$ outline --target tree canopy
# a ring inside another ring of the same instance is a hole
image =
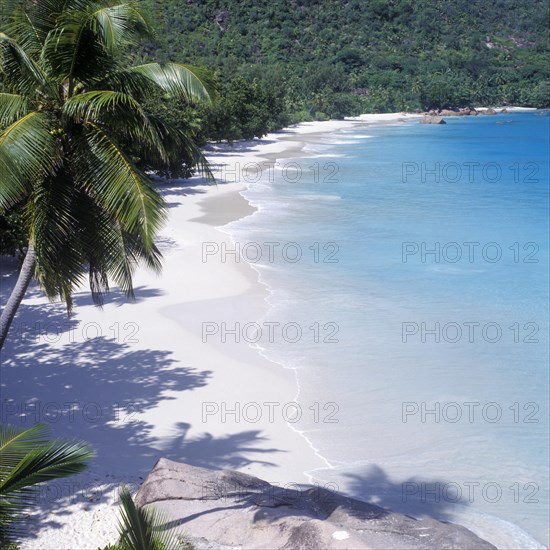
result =
[[[101,304],[103,294],[112,280],[129,296],[133,295],[132,274],[141,261],[153,269],[160,269],[160,254],[154,242],[165,216],[164,201],[144,171],[159,168],[169,170],[188,161],[192,165],[204,164],[203,156],[190,135],[144,108],[147,101],[181,100],[189,104],[210,102],[213,83],[207,71],[181,63],[137,62],[131,53],[151,31],[149,25],[135,1],[91,0],[42,0],[38,2],[13,2],[8,23],[0,34],[0,70],[2,89],[0,96],[0,210],[3,225],[8,227],[8,242],[18,243],[22,228],[27,240],[26,259],[18,283],[0,317],[0,347],[30,278],[35,277],[49,298],[61,297],[71,309],[72,294],[88,274],[89,285],[95,302]]]
[[[550,6],[546,0],[326,0],[190,0],[183,2],[176,0],[143,0],[160,31],[158,43],[145,47],[144,54],[172,60],[182,59],[218,70],[228,96],[234,97],[243,83],[233,84],[237,77],[266,89],[276,91],[283,104],[271,116],[281,121],[328,117],[336,118],[361,112],[393,111],[494,104],[517,104],[540,107],[550,106],[550,66]],[[265,102],[257,101],[258,107],[269,108]]]

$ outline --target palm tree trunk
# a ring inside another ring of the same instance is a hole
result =
[[[13,320],[34,273],[35,261],[35,251],[32,243],[30,242],[15,286],[0,316],[0,350],[1,350]]]

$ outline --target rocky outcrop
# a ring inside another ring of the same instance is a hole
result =
[[[153,506],[165,515],[169,527],[183,533],[197,550],[219,550],[232,548],[278,550],[371,549],[378,548],[419,550],[438,549],[483,550],[496,548],[463,527],[430,519],[417,520],[319,487],[302,486],[291,489],[277,487],[257,478],[235,471],[213,471],[167,460],[160,459],[138,491],[135,501],[138,506]]]
[[[508,49],[504,46],[500,44],[493,42],[490,41],[490,40],[485,42],[485,44],[488,49],[494,49],[505,50]]]
[[[420,121],[421,124],[446,124],[446,122],[441,116],[433,115],[424,115],[424,116]]]
[[[463,116],[463,113],[457,111],[445,109],[444,109],[439,112],[440,117],[441,116]],[[468,113],[469,115],[469,110]]]
[[[420,122],[424,124],[444,124],[446,123],[443,117],[477,116],[479,113],[475,109],[468,107],[464,108],[456,109],[443,109],[438,111],[434,110],[424,113],[424,117]],[[497,114],[495,113],[485,113],[488,114]]]
[[[523,38],[513,36],[509,36],[510,39],[517,48],[528,48],[533,47],[537,44],[535,42],[529,41]]]
[[[433,112],[427,113],[433,116],[449,117],[452,116],[469,116],[474,115],[474,116],[478,114],[476,110],[466,107],[467,108],[462,108],[454,110],[448,109],[443,109],[438,112]]]
[[[224,33],[227,29],[228,24],[230,15],[228,10],[218,10],[213,14],[213,18],[221,32]]]
[[[495,109],[489,108],[481,111],[479,111],[479,114],[486,115],[495,115],[498,113],[494,110]]]

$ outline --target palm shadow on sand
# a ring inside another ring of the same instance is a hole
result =
[[[190,438],[185,403],[180,392],[191,392],[207,384],[212,372],[177,362],[171,351],[160,349],[137,349],[108,331],[109,319],[104,319],[103,334],[92,333],[88,341],[70,340],[78,326],[78,321],[69,319],[61,306],[22,304],[2,353],[0,373],[0,390],[1,422],[23,427],[28,427],[39,422],[48,422],[52,437],[77,438],[89,442],[97,453],[89,473],[51,482],[39,493],[37,513],[33,513],[31,534],[46,526],[55,527],[60,525],[56,519],[66,514],[65,505],[77,502],[91,508],[110,499],[117,491],[120,478],[130,477],[139,483],[160,457],[211,468],[241,468],[256,462],[268,467],[274,465],[265,456],[281,451],[265,446],[265,439],[259,431],[245,431],[216,437],[206,432]],[[155,436],[154,426],[143,414],[177,398],[183,405],[173,418],[167,419],[166,424],[172,426],[169,435]],[[155,293],[155,289],[142,289],[145,294]],[[121,298],[115,295],[109,299],[116,303]],[[51,343],[59,337],[62,345]]]

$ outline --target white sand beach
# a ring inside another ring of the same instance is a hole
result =
[[[56,482],[42,491],[39,506],[31,512],[31,537],[21,544],[21,548],[97,548],[116,540],[116,488],[123,482],[135,487],[161,457],[205,467],[236,469],[281,485],[309,482],[305,472],[328,464],[287,421],[297,396],[295,373],[265,359],[244,341],[237,343],[229,331],[223,343],[219,325],[227,319],[244,324],[261,319],[267,309],[266,291],[253,267],[229,254],[224,262],[217,250],[234,248],[229,236],[218,228],[255,211],[239,193],[246,187],[239,175],[239,166],[295,155],[306,141],[337,129],[365,123],[395,123],[418,115],[364,115],[355,120],[305,123],[255,141],[210,146],[206,152],[217,176],[223,176],[216,186],[199,179],[158,183],[169,206],[168,218],[158,243],[164,255],[164,267],[160,276],[141,269],[135,276],[136,302],[129,302],[114,288],[102,309],[94,307],[85,286],[75,298],[74,314],[69,320],[62,304],[49,304],[37,287],[30,288],[16,318],[2,356],[2,417],[5,422],[27,426],[39,421],[50,422],[53,435],[78,438],[90,442],[98,453],[88,473]],[[16,263],[3,262],[1,298],[5,300],[15,280]]]

